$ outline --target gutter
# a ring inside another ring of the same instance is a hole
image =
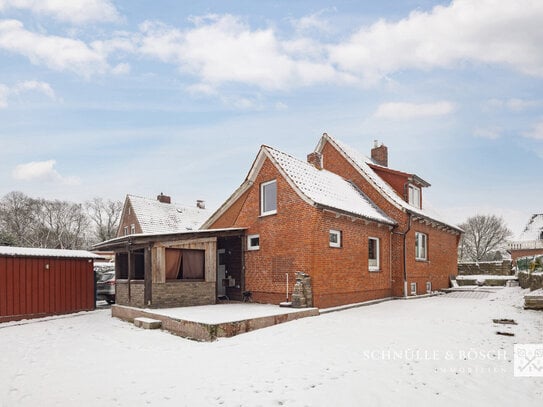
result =
[[[412,214],[409,212],[407,212],[408,216],[408,225],[407,229],[403,232],[393,232],[403,237],[403,250],[404,248],[403,257],[403,293],[403,297],[406,298],[408,297],[407,292],[407,275],[406,262],[407,246],[406,237],[409,232],[410,232],[412,224]]]

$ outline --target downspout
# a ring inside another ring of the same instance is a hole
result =
[[[410,212],[409,214],[408,221],[408,226],[407,230],[403,233],[404,251],[403,256],[403,263],[404,285],[404,298],[408,297],[407,292],[407,276],[406,263],[407,243],[406,238],[411,228],[411,220],[412,216]]]

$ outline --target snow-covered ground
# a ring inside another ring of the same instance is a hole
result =
[[[517,287],[503,289],[479,299],[453,297],[446,295],[408,301],[393,301],[302,319],[211,343],[199,343],[177,337],[161,331],[144,330],[110,317],[108,309],[69,316],[29,322],[0,324],[0,406],[141,406],[146,405],[215,406],[355,406],[421,405],[436,406],[543,406],[543,377],[519,378],[513,376],[513,343],[543,343],[543,312],[522,310],[522,295],[528,292]],[[513,318],[519,325],[495,325],[493,318]],[[515,336],[496,335],[497,330],[513,332]]]

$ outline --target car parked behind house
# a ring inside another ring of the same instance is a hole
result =
[[[102,274],[96,284],[96,290],[97,300],[105,300],[109,304],[115,303],[115,271],[107,271]]]

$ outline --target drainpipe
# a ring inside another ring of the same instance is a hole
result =
[[[408,224],[408,228],[403,234],[404,249],[403,258],[403,263],[404,285],[404,298],[408,297],[407,292],[407,279],[406,260],[407,246],[406,237],[409,232],[411,228],[411,220],[412,216],[409,212]]]

